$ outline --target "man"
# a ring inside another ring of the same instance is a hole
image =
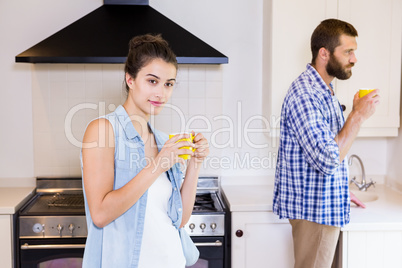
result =
[[[334,77],[343,80],[350,78],[352,74],[351,69],[357,61],[355,54],[357,47],[356,38],[358,34],[355,28],[349,23],[334,19],[329,19],[321,22],[314,31],[311,38],[312,63],[307,65],[307,69],[292,83],[283,103],[281,115],[281,130],[274,191],[273,211],[282,218],[288,218],[291,225],[294,245],[295,267],[307,268],[314,267],[331,267],[334,254],[341,227],[345,226],[349,222],[350,212],[350,198],[349,194],[347,161],[346,156],[363,122],[373,114],[380,100],[379,91],[375,90],[363,98],[359,98],[358,91],[354,96],[352,111],[345,122],[339,102],[334,94],[332,83]]]

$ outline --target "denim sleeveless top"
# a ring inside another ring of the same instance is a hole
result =
[[[84,254],[83,263],[83,268],[94,267],[129,267],[134,268],[138,267],[144,224],[147,199],[147,190],[143,195],[136,203],[123,214],[103,228],[98,228],[93,222],[89,210],[84,188],[85,207],[88,233]],[[144,150],[144,144],[140,136],[133,126],[129,117],[124,108],[120,105],[115,111],[103,117],[109,120],[113,128],[115,139],[115,152],[114,189],[119,189],[127,183],[141,171],[146,165]],[[172,185],[172,194],[169,200],[168,209],[168,215],[172,220],[172,224],[178,229],[181,223],[182,217],[182,202],[180,192],[180,188],[183,175],[179,164],[175,164],[167,173],[169,179]],[[154,129],[150,126],[154,134],[159,152],[167,140],[167,135]],[[81,155],[81,168],[83,171],[82,162],[82,152]]]

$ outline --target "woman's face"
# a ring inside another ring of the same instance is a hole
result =
[[[128,97],[131,103],[134,103],[134,112],[138,115],[148,117],[152,114],[156,115],[159,114],[165,104],[169,99],[172,93],[176,80],[176,75],[177,71],[175,65],[168,63],[161,59],[154,59],[139,71],[136,78],[134,79],[128,74],[126,72],[126,82],[130,89]]]

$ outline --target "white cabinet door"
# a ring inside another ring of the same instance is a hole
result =
[[[13,266],[12,247],[13,243],[12,238],[12,227],[11,223],[12,223],[10,215],[0,215],[0,256],[1,264],[0,266],[6,268],[12,268]]]
[[[349,80],[343,81],[335,81],[336,93],[340,100],[346,107],[345,119],[351,110],[354,93],[361,87],[372,87],[381,89],[381,103],[375,115],[366,122],[359,133],[359,136],[397,136],[399,122],[401,63],[402,0],[308,0],[304,1],[290,0],[273,0],[264,3],[263,62],[263,111],[270,123],[274,136],[278,134],[280,113],[283,100],[291,83],[305,68],[306,64],[311,62],[310,37],[316,26],[323,20],[329,18],[338,18],[352,23],[359,33],[357,54],[358,62],[352,70],[353,74]]]
[[[232,268],[268,268],[272,267],[279,268],[292,268],[294,264],[293,245],[291,231],[291,226],[287,220],[278,220],[277,216],[270,212],[232,212]]]
[[[375,114],[364,123],[358,136],[396,136],[400,121],[399,116],[401,81],[401,43],[402,21],[402,0],[339,0],[338,18],[350,22],[357,30],[360,36],[357,38],[358,48],[356,52],[358,62],[352,70],[353,74],[350,79],[343,81],[337,81],[336,91],[340,101],[346,105],[345,117],[350,113],[352,106],[353,96],[359,88],[380,88],[381,102]]]
[[[308,0],[304,1],[296,0],[273,0],[271,1],[264,1],[263,54],[263,101],[264,99],[263,112],[267,117],[271,124],[271,128],[279,130],[279,121],[282,103],[291,83],[305,70],[307,63],[311,62],[310,38],[313,31],[318,24],[323,20],[327,18],[336,16],[337,0]]]
[[[342,255],[342,268],[352,268],[356,267],[365,268],[398,268],[402,267],[402,231],[391,230],[389,231],[354,231],[342,232],[342,248],[343,246]]]

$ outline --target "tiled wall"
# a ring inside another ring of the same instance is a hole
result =
[[[37,64],[32,66],[34,150],[34,168],[35,176],[81,176],[79,157],[80,143],[86,126],[90,120],[110,112],[125,101],[126,95],[123,83],[124,73],[122,64]],[[169,103],[159,115],[151,119],[156,128],[168,133],[180,131],[182,126],[188,129],[203,133],[208,138],[213,137],[210,156],[220,157],[221,152],[213,146],[213,142],[219,144],[220,135],[213,132],[221,127],[222,121],[212,119],[222,114],[222,73],[220,65],[179,65],[179,70],[177,78],[178,84]],[[219,170],[205,166],[201,173],[215,174],[219,175]]]

